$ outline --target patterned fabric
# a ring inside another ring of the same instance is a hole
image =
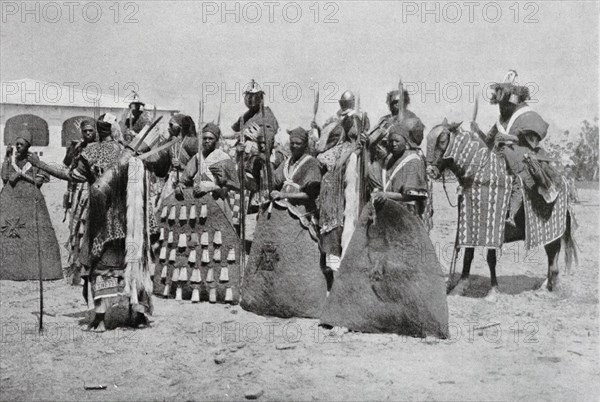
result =
[[[338,227],[342,227],[344,222],[344,210],[345,205],[344,190],[345,186],[344,181],[345,165],[355,148],[354,144],[348,142],[344,142],[318,155],[317,159],[326,170],[322,178],[320,194],[317,203],[320,215],[319,220],[322,233],[330,232]]]
[[[511,177],[507,174],[504,161],[495,154],[487,149],[482,142],[472,136],[469,132],[461,131],[452,136],[444,158],[453,159],[458,169],[465,173],[461,176],[461,182],[463,194],[458,229],[458,247],[471,247],[480,246],[490,248],[500,248],[504,242],[505,220],[507,214],[512,183]]]
[[[308,194],[309,200],[304,201],[290,200],[285,200],[275,201],[278,205],[286,207],[291,214],[297,219],[303,228],[308,230],[314,241],[318,241],[318,223],[314,214],[316,210],[315,200],[319,194],[321,174],[318,162],[314,157],[306,154],[296,164],[290,165],[291,158],[288,158],[274,173],[274,188],[280,188],[284,192],[304,192]]]
[[[566,230],[567,225],[568,201],[568,184],[564,178],[559,190],[559,194],[556,200],[551,204],[545,203],[542,196],[534,190],[528,192],[523,185],[523,194],[526,228],[525,233],[526,237],[525,242],[525,246],[527,250],[547,244],[563,236]]]
[[[429,231],[428,225],[429,219],[425,215],[426,197],[430,196],[430,186],[426,175],[424,162],[416,151],[406,151],[404,155],[388,170],[382,169],[388,161],[377,161],[372,164],[369,172],[368,179],[369,186],[375,191],[385,191],[399,193],[409,196],[412,195],[424,197],[422,199],[406,202],[406,204],[410,205],[409,209],[417,215],[425,226]]]
[[[81,153],[81,158],[82,160],[74,171],[74,172],[84,176],[89,181],[93,182],[105,172],[110,166],[114,164],[121,154],[122,148],[116,141],[105,141],[89,144]]]

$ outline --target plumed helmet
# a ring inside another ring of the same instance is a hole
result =
[[[494,91],[489,102],[492,104],[505,103],[509,102],[514,104],[518,104],[530,99],[529,90],[526,86],[519,86],[516,81],[518,74],[515,70],[509,70],[507,74],[506,74],[502,83],[495,83],[490,87]]]
[[[129,108],[132,109],[139,110],[143,110],[145,105],[145,103],[141,101],[137,92],[133,91],[133,99],[131,103],[130,101]]]
[[[355,104],[355,97],[353,93],[348,90],[343,93],[342,94],[339,101],[339,104],[342,109],[347,109],[354,108]]]
[[[247,85],[247,89],[244,91],[244,95],[247,94],[260,94],[264,93],[258,84],[253,78],[250,83]]]

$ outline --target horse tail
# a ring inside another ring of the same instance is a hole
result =
[[[572,224],[573,223],[572,219],[574,218],[569,210],[567,213],[567,223],[566,230],[561,240],[564,248],[565,254],[565,262],[566,272],[570,272],[573,263],[578,264],[577,244],[574,238],[573,233],[576,226],[576,222],[574,228]]]

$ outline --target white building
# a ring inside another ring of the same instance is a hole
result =
[[[13,144],[16,136],[25,127],[33,133],[34,141],[31,150],[44,157],[45,161],[61,162],[65,155],[66,148],[72,139],[79,139],[78,124],[84,117],[93,118],[105,113],[111,113],[121,121],[127,117],[129,103],[131,98],[112,92],[99,92],[97,86],[79,87],[74,85],[50,83],[29,79],[1,82],[0,94],[0,162],[5,158],[6,145]],[[165,131],[169,116],[178,110],[153,105],[146,103],[146,109],[151,115],[164,116],[159,126]]]

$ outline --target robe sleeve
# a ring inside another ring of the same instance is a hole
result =
[[[193,180],[197,173],[197,155],[194,155],[190,161],[187,164],[183,172],[180,176],[179,180],[184,186],[189,187],[193,186]]]
[[[310,199],[316,200],[320,192],[320,186],[322,178],[321,171],[319,163],[316,159],[311,157],[310,161],[307,161],[305,167],[306,169],[303,175],[300,191],[304,192],[308,195]]]
[[[425,167],[421,159],[413,159],[407,163],[393,179],[391,191],[400,193],[407,196],[419,198],[424,198],[428,197],[428,187]]]
[[[369,193],[371,193],[376,190],[383,190],[382,175],[382,170],[380,162],[376,161],[370,165],[367,177],[367,189]]]
[[[10,158],[6,157],[3,162],[1,170],[1,178],[4,184],[8,181],[9,177],[10,161],[9,163]]]
[[[148,157],[144,162],[145,167],[152,172],[158,177],[162,178],[167,176],[170,170],[171,166],[171,147],[163,150],[155,154]]]
[[[239,179],[238,174],[235,163],[231,159],[226,159],[215,163],[208,168],[211,173],[215,179],[216,184],[221,188],[226,188],[230,190],[239,191],[240,187]]]
[[[278,190],[280,190],[283,186],[283,184],[285,180],[284,172],[284,168],[285,164],[281,163],[275,170],[273,173],[273,187]]]

